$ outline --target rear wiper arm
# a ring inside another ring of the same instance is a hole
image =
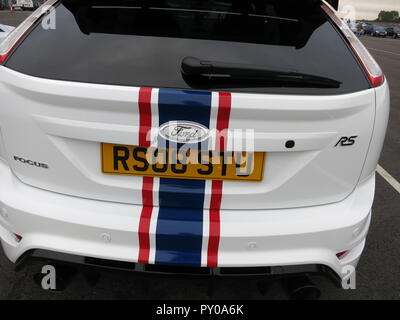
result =
[[[234,80],[257,81],[282,82],[285,83],[298,83],[329,88],[339,88],[341,83],[341,82],[330,78],[324,77],[292,71],[279,70],[255,65],[232,63],[201,60],[194,57],[187,57],[182,60],[181,70],[182,74],[190,78],[199,78],[211,80],[236,81]]]

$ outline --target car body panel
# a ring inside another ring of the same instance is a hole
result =
[[[4,40],[15,28],[14,27],[2,24],[0,24],[0,42]]]
[[[240,92],[233,90],[203,90],[108,84],[86,81],[65,81],[30,75],[6,67],[10,52],[4,51],[6,66],[0,66],[0,183],[0,239],[7,257],[16,263],[30,250],[40,249],[86,257],[137,263],[205,267],[227,267],[317,265],[329,266],[341,278],[353,273],[362,253],[370,223],[375,187],[375,170],[383,144],[388,119],[390,99],[387,80],[376,89],[362,67],[363,59],[357,60],[342,27],[325,22],[325,27],[329,29],[350,56],[351,66],[359,71],[363,89],[337,94],[319,94]],[[262,182],[174,179],[125,175],[103,174],[101,147],[103,143],[145,147],[160,146],[159,127],[175,121],[189,122],[217,134],[207,138],[201,148],[207,151],[253,151],[265,153],[264,176]],[[338,57],[334,64],[343,65],[343,60]],[[325,62],[316,59],[314,67]]]
[[[375,175],[372,175],[355,189],[352,195],[342,202],[329,205],[281,210],[221,210],[221,229],[220,246],[218,250],[218,267],[275,266],[310,264],[322,264],[330,267],[342,278],[348,275],[348,266],[356,266],[365,244],[365,237],[369,227],[371,217],[370,210],[372,204],[375,186]],[[0,177],[3,182],[0,186],[1,209],[8,214],[0,216],[0,236],[5,253],[11,261],[15,262],[31,249],[41,249],[95,258],[129,262],[138,262],[140,247],[138,234],[140,219],[141,206],[122,204],[71,197],[27,186],[17,179],[6,165],[0,163]],[[150,236],[149,263],[154,265],[156,257],[156,213],[150,223]],[[207,266],[208,248],[207,244],[210,238],[206,224],[202,237],[201,266]],[[343,260],[338,259],[336,253],[351,250]],[[175,251],[165,252],[171,259],[170,263],[174,264]],[[17,242],[13,233],[24,235],[22,241]]]
[[[263,181],[258,183],[228,181],[224,182],[224,195],[222,201],[222,209],[254,209],[285,208],[324,204],[342,200],[350,194],[358,182],[371,138],[375,112],[375,91],[372,89],[348,95],[328,96],[294,96],[232,93],[232,103],[228,129],[234,130],[228,139],[228,147],[239,152],[245,146],[246,132],[250,134],[254,144],[254,151],[267,153]],[[141,204],[142,177],[106,175],[102,174],[100,147],[102,142],[139,146],[139,125],[140,117],[138,103],[140,89],[120,86],[109,86],[45,80],[24,75],[5,68],[0,68],[0,91],[3,98],[0,125],[14,173],[27,184],[57,192],[87,198],[135,204]],[[152,128],[155,133],[161,125],[158,100],[160,90],[154,88],[152,100],[153,121]],[[207,117],[211,129],[216,129],[218,92],[209,96],[210,109]],[[49,169],[43,171],[16,160],[12,157],[18,157],[47,164]],[[169,93],[177,99],[181,96],[193,101],[194,93],[176,90]],[[337,142],[344,137],[356,137],[355,145],[345,146]],[[196,110],[193,103],[183,104],[182,109],[190,113]],[[289,149],[284,145],[289,139],[296,142],[295,148]],[[235,130],[243,134],[239,139],[233,139]],[[204,119],[200,117],[181,120],[195,120],[201,124]],[[213,146],[209,144],[208,149],[213,151]]]

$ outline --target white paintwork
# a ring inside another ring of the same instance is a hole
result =
[[[3,32],[0,31],[0,43],[15,29],[14,27],[2,24],[0,24],[0,30],[3,30]]]
[[[387,129],[389,119],[390,107],[390,94],[389,87],[387,79],[384,86],[379,87],[375,89],[376,95],[375,122],[374,120],[373,135],[370,143],[368,155],[366,159],[360,179],[361,182],[366,179],[375,172],[382,151]]]
[[[389,89],[387,82],[381,87],[351,94],[332,96],[303,96],[289,95],[233,94],[230,128],[236,130],[254,130],[254,147],[256,151],[267,152],[264,181],[260,183],[240,182],[224,182],[221,218],[221,239],[219,251],[219,266],[279,266],[305,264],[321,264],[329,266],[341,277],[344,265],[356,266],[363,249],[371,218],[371,210],[375,188],[375,170],[383,144],[389,113]],[[14,262],[29,249],[42,249],[114,260],[136,262],[138,254],[138,229],[142,200],[141,193],[142,177],[106,176],[101,173],[100,160],[100,142],[134,145],[138,144],[139,117],[138,112],[138,88],[57,81],[34,78],[0,66],[0,237],[7,256]],[[47,164],[48,170],[32,167],[14,160],[14,156]],[[350,147],[334,147],[342,136],[357,136],[356,143]],[[150,224],[150,246],[154,249],[157,214],[156,208]],[[153,128],[158,122],[156,89],[152,100]],[[214,98],[210,125],[214,128],[217,116]],[[229,135],[228,149],[241,150]],[[287,140],[296,140],[296,147],[289,150],[284,147]],[[205,204],[210,202],[210,182],[206,183]],[[341,261],[336,257],[336,253],[351,250]],[[106,243],[101,238],[104,233],[110,234],[111,241]],[[23,240],[18,244],[12,233],[23,235]],[[154,194],[158,192],[158,179],[155,179]],[[154,250],[151,250],[150,262],[155,262]],[[206,245],[208,236],[206,231],[202,237]],[[207,204],[203,214],[208,222]],[[205,248],[201,263],[205,265]]]
[[[370,220],[370,209],[372,205],[375,186],[374,174],[357,188],[346,200],[334,204],[304,208],[280,210],[222,210],[221,215],[221,244],[219,252],[219,266],[265,266],[303,264],[323,264],[329,266],[340,275],[344,265],[356,265],[363,249]],[[0,236],[6,255],[14,262],[27,250],[37,248],[73,254],[123,261],[134,262],[138,254],[138,238],[137,233],[141,206],[91,200],[62,195],[28,186],[17,179],[8,166],[0,162],[0,195],[2,212],[7,214],[8,218],[4,218],[5,214],[0,215]],[[354,249],[342,260],[337,259],[335,253],[350,249]],[[155,232],[154,223],[157,217],[153,216],[150,238],[154,240]],[[18,244],[11,233],[23,234],[23,240]],[[105,243],[100,236],[105,233],[111,235],[111,242]],[[249,248],[249,242],[256,243],[255,247]]]
[[[138,88],[57,81],[35,78],[4,68],[0,68],[0,92],[2,103],[0,109],[0,124],[13,173],[23,182],[43,189],[73,196],[131,204],[141,204],[142,177],[105,175],[101,171],[100,142],[133,145],[138,145],[139,118],[138,111]],[[258,183],[250,182],[225,182],[222,209],[266,209],[289,208],[320,205],[343,200],[353,191],[359,180],[371,140],[375,117],[375,89],[352,94],[332,96],[269,95],[233,93],[230,130],[254,130],[254,150],[266,153],[264,180]],[[12,159],[13,155],[49,165],[50,170],[38,170]],[[355,145],[351,147],[334,147],[342,136],[358,136]],[[237,137],[233,131],[229,136],[228,150],[241,151]],[[296,140],[296,147],[287,150],[284,143],[288,140]],[[153,116],[157,117],[157,110],[155,106]]]
[[[224,186],[223,209],[221,213],[221,240],[219,254],[219,266],[260,266],[264,265],[325,264],[341,276],[343,265],[356,265],[362,252],[369,224],[375,185],[374,172],[382,146],[388,118],[389,94],[386,82],[383,87],[349,95],[320,97],[234,94],[231,122],[231,127],[238,129],[254,128],[256,132],[255,150],[268,152],[264,182],[258,184],[226,182]],[[0,94],[4,97],[0,106],[0,128],[3,139],[0,144],[0,157],[10,163],[0,162],[0,206],[3,213],[0,219],[0,237],[7,255],[13,262],[27,250],[37,248],[122,261],[133,261],[137,260],[138,242],[137,232],[141,207],[140,187],[141,178],[102,175],[100,169],[100,153],[99,142],[110,142],[134,145],[138,143],[138,122],[137,107],[138,89],[132,88],[52,81],[34,78],[0,67]],[[13,155],[48,163],[50,170],[33,169],[12,160]],[[333,148],[340,136],[360,136],[353,147]],[[154,247],[157,213],[156,208],[150,230],[151,247]],[[282,145],[289,137],[299,142],[294,150],[286,150]],[[152,107],[154,127],[157,123],[157,89]],[[100,239],[103,233],[111,234],[111,242],[106,244]],[[345,250],[352,250],[342,261],[335,254]],[[215,126],[217,108],[212,108],[211,126]],[[12,233],[23,234],[22,243],[16,243]],[[205,203],[209,203],[211,186],[207,183]],[[203,210],[207,221],[209,210]]]

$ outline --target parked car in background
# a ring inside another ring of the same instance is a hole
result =
[[[361,36],[365,34],[364,25],[362,22],[358,22],[360,23],[356,23],[356,30],[357,28],[356,34],[357,36]]]
[[[393,38],[396,39],[400,38],[400,27],[395,27],[394,30],[393,34]]]
[[[363,27],[364,31],[364,34],[368,35],[372,35],[374,31],[374,27],[373,26],[369,24],[365,24]]]
[[[6,25],[0,24],[0,42],[1,42],[8,36],[11,31],[15,29],[14,27]]]
[[[357,23],[353,21],[354,22],[349,22],[347,23],[352,32],[356,34],[358,33],[358,29],[357,25],[358,25]]]
[[[374,26],[374,30],[372,34],[372,36],[377,37],[384,37],[384,39],[387,35],[387,33],[386,28],[379,26]]]
[[[14,0],[12,3],[12,5],[13,9],[26,10],[33,10],[37,8],[38,6],[39,5],[32,0]]]
[[[387,33],[387,36],[392,37],[393,37],[394,33],[394,29],[393,27],[389,27],[385,29]]]

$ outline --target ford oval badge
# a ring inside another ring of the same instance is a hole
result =
[[[187,121],[170,121],[160,126],[160,136],[165,139],[173,142],[182,143],[197,143],[201,142],[205,140],[209,137],[209,129],[206,127],[198,123]]]

